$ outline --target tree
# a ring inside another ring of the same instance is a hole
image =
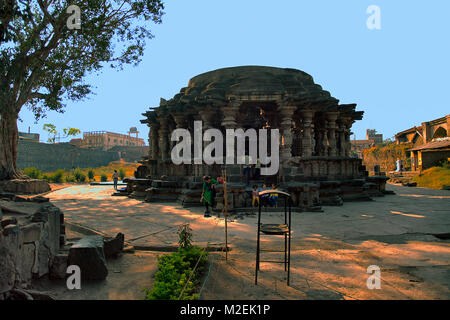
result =
[[[49,132],[50,137],[48,138],[48,142],[51,143],[55,143],[56,141],[56,137],[58,134],[58,132],[55,125],[51,124],[44,124],[43,129],[44,130],[48,132]],[[63,131],[63,138],[66,138],[70,136],[75,136],[81,133],[82,132],[78,129],[68,127],[70,128],[64,128]]]
[[[43,118],[48,110],[63,112],[67,100],[77,101],[87,97],[93,88],[83,80],[90,73],[99,71],[106,65],[116,68],[129,64],[137,65],[141,60],[147,40],[153,37],[149,29],[149,22],[160,23],[164,7],[162,0],[77,0],[75,8],[79,8],[81,23],[81,29],[68,28],[74,26],[73,21],[77,11],[69,0],[1,0],[0,5],[0,180],[25,177],[16,169],[18,134],[17,121],[20,110],[25,106],[34,112],[36,120]]]

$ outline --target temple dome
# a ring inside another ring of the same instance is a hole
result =
[[[251,95],[280,96],[287,99],[294,100],[306,100],[310,102],[323,102],[327,101],[335,105],[339,101],[332,97],[328,91],[323,90],[321,86],[314,83],[312,76],[302,71],[289,68],[281,68],[262,66],[239,66],[219,69],[198,75],[190,79],[187,87],[183,88],[170,100],[163,102],[169,106],[178,106],[181,104],[190,104],[196,102],[201,104],[206,103],[213,103],[228,101],[230,97],[235,97]]]

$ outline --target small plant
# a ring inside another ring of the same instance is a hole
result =
[[[68,175],[65,177],[65,181],[69,183],[74,182],[75,182],[75,177],[72,175]]]
[[[158,257],[158,270],[155,276],[155,280],[151,291],[145,288],[146,300],[191,300],[198,299],[197,293],[201,276],[204,271],[207,260],[207,252],[203,249],[192,245],[192,230],[188,223],[180,225],[178,230],[179,242],[179,247],[177,252]]]
[[[118,172],[120,179],[120,180],[124,181],[123,180],[125,177],[125,172],[123,168],[120,168]]]
[[[25,175],[33,179],[41,179],[42,177],[42,171],[37,169],[33,167],[29,168],[25,168],[23,171]]]
[[[107,180],[107,175],[103,173],[102,173],[100,177],[101,181],[102,182],[106,182]]]
[[[49,177],[50,181],[56,183],[61,183],[63,182],[63,178],[65,171],[63,169],[59,169],[61,170],[58,170],[53,174]]]
[[[186,223],[179,226],[177,234],[178,234],[179,238],[178,244],[180,249],[187,249],[192,247],[192,230],[190,227],[189,223]]]
[[[95,173],[93,169],[91,168],[89,168],[88,173],[88,177],[89,181],[95,180],[94,179]]]
[[[73,175],[75,179],[76,182],[85,182],[86,178],[86,176],[81,169],[78,168],[73,171]]]

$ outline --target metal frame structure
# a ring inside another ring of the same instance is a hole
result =
[[[292,199],[290,194],[279,190],[275,190],[266,190],[259,193],[258,227],[257,236],[256,266],[255,275],[255,285],[257,285],[258,272],[260,268],[260,262],[275,263],[283,263],[284,267],[287,272],[287,284],[289,287],[290,281],[290,260],[291,238],[291,209]],[[262,198],[275,193],[279,195],[283,195],[285,200],[284,205],[285,208],[284,213],[284,224],[279,225],[267,224],[261,224]],[[284,251],[262,250],[260,244],[260,239],[261,235],[284,235]],[[284,252],[284,260],[282,261],[260,260],[260,251],[271,252]]]

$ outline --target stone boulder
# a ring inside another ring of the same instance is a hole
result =
[[[17,194],[37,194],[47,192],[51,190],[50,186],[47,181],[43,180],[31,179],[14,179],[12,180],[7,180],[2,183],[2,187],[4,191]]]
[[[107,269],[104,251],[104,240],[103,236],[97,235],[93,235],[91,236],[86,236],[75,243],[69,250],[68,262],[68,266],[72,265],[76,265],[80,267],[82,280],[104,280],[108,274],[108,269]]]
[[[116,257],[123,249],[124,247],[124,241],[125,237],[123,233],[118,233],[115,238],[108,239],[104,239],[104,253],[106,258]]]

